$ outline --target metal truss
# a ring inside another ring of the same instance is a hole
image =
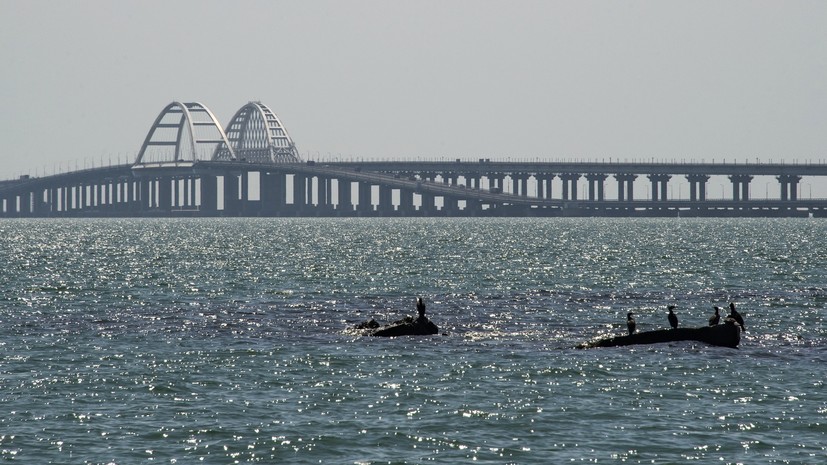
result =
[[[301,161],[298,151],[289,135],[276,114],[265,105],[260,102],[250,102],[238,110],[227,127],[226,133],[230,144],[226,146],[217,146],[212,160],[243,160],[256,163],[296,163]]]
[[[147,135],[136,159],[135,164],[147,163],[209,160],[212,154],[221,148],[227,153],[226,158],[233,161],[236,157],[224,131],[211,111],[205,106],[197,102],[190,102],[184,103],[175,101],[171,103],[164,108],[156,119]]]

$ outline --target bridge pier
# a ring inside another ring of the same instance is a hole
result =
[[[630,174],[616,174],[615,178],[618,184],[618,201],[634,201],[634,182],[638,175]]]
[[[527,196],[527,189],[526,191],[527,184],[527,180],[528,176],[524,173],[514,173],[511,174],[513,190],[514,195],[525,197]]]
[[[213,216],[217,214],[217,188],[218,184],[216,175],[203,174],[200,178],[200,208],[202,216]]]
[[[172,186],[175,181],[172,177],[162,177],[158,179],[158,204],[157,208],[161,211],[166,212],[170,212],[172,208],[173,196]]]
[[[318,184],[319,191],[318,196],[318,208],[320,213],[326,214],[330,214],[332,210],[332,179],[329,177],[318,177]]]
[[[544,194],[541,196],[546,199],[549,199],[553,198],[553,191],[552,187],[553,185],[553,181],[557,176],[554,174],[546,173],[542,175],[542,179],[544,184]],[[539,187],[540,178],[538,178],[538,189]]]
[[[307,177],[298,173],[293,173],[293,215],[300,215],[305,211],[307,203]]]
[[[588,183],[589,201],[604,201],[604,183],[608,176],[609,175],[604,174],[593,173],[586,175]]]
[[[403,216],[414,216],[416,212],[413,199],[414,192],[409,189],[399,189],[399,197],[400,201],[398,211]]]
[[[780,184],[780,200],[798,200],[798,185],[801,179],[801,176],[793,175],[779,175],[777,178]]]
[[[577,183],[582,174],[575,173],[566,173],[559,175],[563,183],[562,192],[562,196],[563,200],[577,200]]]
[[[647,176],[651,180],[652,198],[653,201],[667,201],[668,186],[668,182],[671,178],[671,176],[666,174],[651,174]]]
[[[728,177],[732,183],[733,201],[744,201],[749,200],[749,184],[753,177],[749,175],[732,175]]]
[[[501,192],[505,192],[504,185],[505,176],[501,175],[493,174],[488,176],[489,182],[489,189],[495,188],[500,189]]]
[[[381,216],[391,216],[394,212],[394,206],[392,200],[393,189],[389,186],[379,185],[379,195],[378,210]]]
[[[693,201],[706,201],[706,184],[710,177],[711,176],[705,175],[699,175],[686,175],[686,178],[689,183],[690,187],[690,200]]]
[[[425,192],[421,192],[421,201],[420,212],[425,216],[430,216],[434,214],[436,210],[435,199],[435,195]]]
[[[225,172],[223,176],[223,216],[238,216],[240,212],[239,185],[239,179],[236,173]]]
[[[348,180],[337,179],[337,199],[336,210],[337,216],[342,216],[351,214],[353,212],[352,195],[352,182]]]
[[[372,197],[372,184],[365,182],[357,182],[358,195],[358,203],[356,207],[359,216],[364,216],[373,212]]]

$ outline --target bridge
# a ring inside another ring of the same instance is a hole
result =
[[[801,178],[827,176],[827,164],[742,163],[588,162],[500,161],[488,159],[437,161],[336,161],[302,160],[295,144],[277,115],[262,102],[249,102],[236,112],[225,129],[207,107],[197,102],[172,102],[159,113],[149,130],[133,163],[84,169],[57,174],[0,181],[0,217],[235,216],[725,216],[827,216],[827,200],[801,197]],[[752,196],[751,181],[758,176],[772,177],[777,198]],[[718,199],[709,198],[708,184],[713,175],[732,185],[729,196]],[[688,198],[670,198],[670,182],[688,183]],[[647,199],[635,198],[635,184],[646,184]],[[610,194],[606,188],[607,180],[614,188]]]

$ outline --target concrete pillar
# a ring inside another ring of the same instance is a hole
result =
[[[352,182],[348,180],[338,179],[338,203],[336,209],[339,214],[348,214],[353,212],[354,208],[352,197]]]
[[[604,194],[604,183],[608,176],[606,174],[594,173],[586,175],[588,183],[589,193],[589,200],[594,201],[603,201],[605,197]]]
[[[242,171],[240,174],[240,212],[244,214],[250,214],[249,195],[249,171]]]
[[[797,200],[798,196],[798,185],[802,177],[795,175],[780,175],[776,177],[779,181],[781,190],[780,195],[780,200]]]
[[[690,189],[690,201],[702,201],[706,200],[706,190],[705,186],[710,176],[704,175],[693,174],[691,175],[686,175],[686,178],[689,183]]]
[[[213,175],[202,175],[200,185],[200,209],[203,216],[212,216],[216,214],[217,210],[217,177]]]
[[[358,201],[357,210],[360,214],[364,214],[369,213],[373,211],[372,198],[372,184],[365,182],[358,182]]]
[[[527,181],[529,177],[526,173],[519,173],[512,176],[515,181],[514,186],[515,194],[524,197],[528,197],[527,186]]]
[[[223,216],[238,216],[240,212],[239,185],[239,178],[237,174],[233,173],[225,173],[223,177],[224,181],[223,184],[224,188],[223,191],[224,203]]]
[[[381,214],[385,216],[393,214],[394,208],[392,202],[392,188],[388,186],[381,185],[379,189],[379,202],[378,209]]]
[[[319,187],[320,191],[319,196],[319,206],[323,208],[326,211],[330,211],[332,204],[332,179],[328,177],[319,177]]]
[[[552,189],[553,183],[553,179],[557,176],[554,174],[544,174],[542,177],[544,178],[544,182],[545,186],[544,185],[545,192],[543,197],[547,199],[551,199],[553,195],[553,191]]]
[[[302,212],[306,208],[307,202],[307,178],[303,175],[297,173],[293,175],[293,204],[295,212]]]
[[[663,201],[667,200],[668,187],[668,182],[671,176],[666,174],[652,174],[647,176],[651,180],[652,195],[651,199],[654,201]]]
[[[732,183],[733,200],[736,201],[742,200],[745,201],[749,199],[749,184],[753,177],[749,175],[732,175],[728,177]]]
[[[413,200],[413,191],[408,189],[400,189],[399,196],[400,200],[399,209],[400,213],[404,216],[411,216],[415,214],[415,210]]]
[[[436,208],[435,203],[435,197],[432,193],[422,192],[421,194],[422,200],[421,211],[425,215],[431,215],[435,212]]]
[[[577,200],[578,196],[577,189],[577,183],[581,175],[576,173],[565,173],[560,175],[560,177],[563,182],[563,200]]]
[[[618,184],[618,201],[633,201],[634,199],[633,193],[634,181],[638,175],[630,174],[616,174],[615,178]]]
[[[158,179],[158,209],[165,211],[170,211],[173,204],[172,189],[173,179],[169,177],[162,177]]]

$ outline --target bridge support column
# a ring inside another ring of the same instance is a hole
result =
[[[668,182],[671,178],[671,175],[661,174],[652,174],[647,176],[650,179],[652,188],[652,201],[663,201],[667,200],[668,187]]]
[[[527,181],[529,176],[524,173],[519,173],[512,175],[514,182],[514,190],[515,195],[519,195],[523,197],[528,197],[527,186]]]
[[[19,216],[24,217],[31,216],[32,210],[31,204],[32,204],[32,192],[24,192],[19,195],[19,205],[18,210]]]
[[[543,180],[544,186],[543,188],[544,192],[542,197],[546,199],[551,199],[553,195],[553,191],[552,189],[553,183],[553,179],[557,176],[554,174],[543,174],[538,180],[538,189],[541,178]]]
[[[293,176],[293,207],[295,213],[299,214],[305,210],[307,203],[307,177],[301,174],[295,173]]]
[[[399,207],[399,211],[401,215],[406,216],[413,216],[416,212],[413,201],[413,191],[409,189],[400,189],[399,194],[400,202]]]
[[[99,187],[99,192],[97,200],[97,204],[99,209],[111,209],[113,201],[112,189],[113,179],[106,179]]]
[[[262,206],[261,211],[264,216],[276,216],[282,210],[284,205],[285,179],[284,175],[280,173],[266,172],[262,172],[260,178],[260,197]]]
[[[749,184],[753,177],[749,175],[732,175],[728,177],[732,181],[733,197],[733,201],[738,201],[742,200],[745,201],[749,199]]]
[[[224,201],[223,212],[223,216],[238,216],[240,212],[239,191],[239,179],[237,174],[233,173],[225,173],[223,177],[223,195]]]
[[[563,196],[563,200],[577,200],[577,183],[581,175],[576,173],[565,173],[560,175],[560,177],[563,183],[563,188],[562,192]]]
[[[34,216],[41,217],[48,216],[49,210],[49,204],[47,195],[48,191],[41,188],[36,189],[32,194],[33,199],[32,206],[32,212]],[[45,196],[47,200],[43,200]]]
[[[473,174],[465,174],[464,176],[467,188],[479,189],[481,185],[481,176]]]
[[[176,209],[180,210],[183,206],[183,200],[181,190],[183,179],[179,177],[173,177],[171,180],[171,199],[170,203],[171,209]]]
[[[779,175],[777,178],[780,184],[780,200],[790,200],[794,201],[798,199],[798,185],[801,179],[801,176],[793,175]]]
[[[378,210],[382,216],[391,216],[394,212],[394,207],[392,201],[392,195],[393,189],[390,187],[381,185],[379,189],[379,199]]]
[[[163,211],[167,212],[171,211],[173,203],[173,194],[172,187],[174,182],[177,186],[177,182],[173,178],[167,177],[163,177],[158,180],[159,185],[158,188],[158,208]],[[177,195],[177,188],[176,193]]]
[[[318,177],[319,189],[319,208],[328,215],[332,208],[332,182],[331,178],[327,177]]]
[[[588,183],[589,196],[589,200],[594,201],[604,201],[604,183],[608,176],[609,175],[604,174],[592,173],[586,175]]]
[[[492,174],[494,175],[489,176],[489,189],[494,188],[500,189],[501,192],[505,192],[504,185],[504,181],[505,177],[497,174]]]
[[[308,212],[312,210],[314,205],[314,176],[306,176],[305,191],[306,194],[305,199],[306,199],[304,212]]]
[[[616,174],[615,178],[618,184],[618,201],[633,201],[634,199],[633,192],[634,194],[634,182],[637,176],[633,174]]]
[[[138,194],[139,198],[139,210],[143,212],[147,211],[153,208],[154,196],[153,192],[155,184],[151,179],[141,179],[138,186],[139,190]]]
[[[214,216],[217,211],[217,177],[213,175],[202,175],[200,179],[200,210],[202,216]]]
[[[372,184],[365,182],[358,182],[358,200],[357,211],[359,212],[360,216],[366,214],[373,212],[372,197]]]
[[[436,209],[435,201],[435,197],[432,193],[422,192],[421,195],[421,205],[420,210],[425,216],[429,216],[433,215]]]
[[[188,177],[189,190],[188,205],[189,208],[194,210],[198,208],[197,195],[197,191],[199,180],[195,177]]]
[[[246,216],[251,214],[251,206],[249,202],[249,171],[242,171],[239,176],[240,184],[240,200],[239,211],[242,216]]]
[[[53,217],[59,210],[59,188],[55,187],[48,188],[48,204],[49,202],[48,210]]]
[[[86,209],[88,202],[88,190],[89,186],[85,184],[81,184],[79,187],[80,194],[79,197],[78,210],[82,210]]]
[[[690,185],[690,200],[693,201],[706,201],[706,184],[710,177],[711,176],[705,175],[701,175],[695,174],[693,175],[686,175],[686,179],[687,179]]]
[[[354,207],[352,199],[352,182],[348,180],[339,179],[337,180],[338,190],[338,196],[336,209],[339,216],[343,215],[350,214],[354,211]]]

